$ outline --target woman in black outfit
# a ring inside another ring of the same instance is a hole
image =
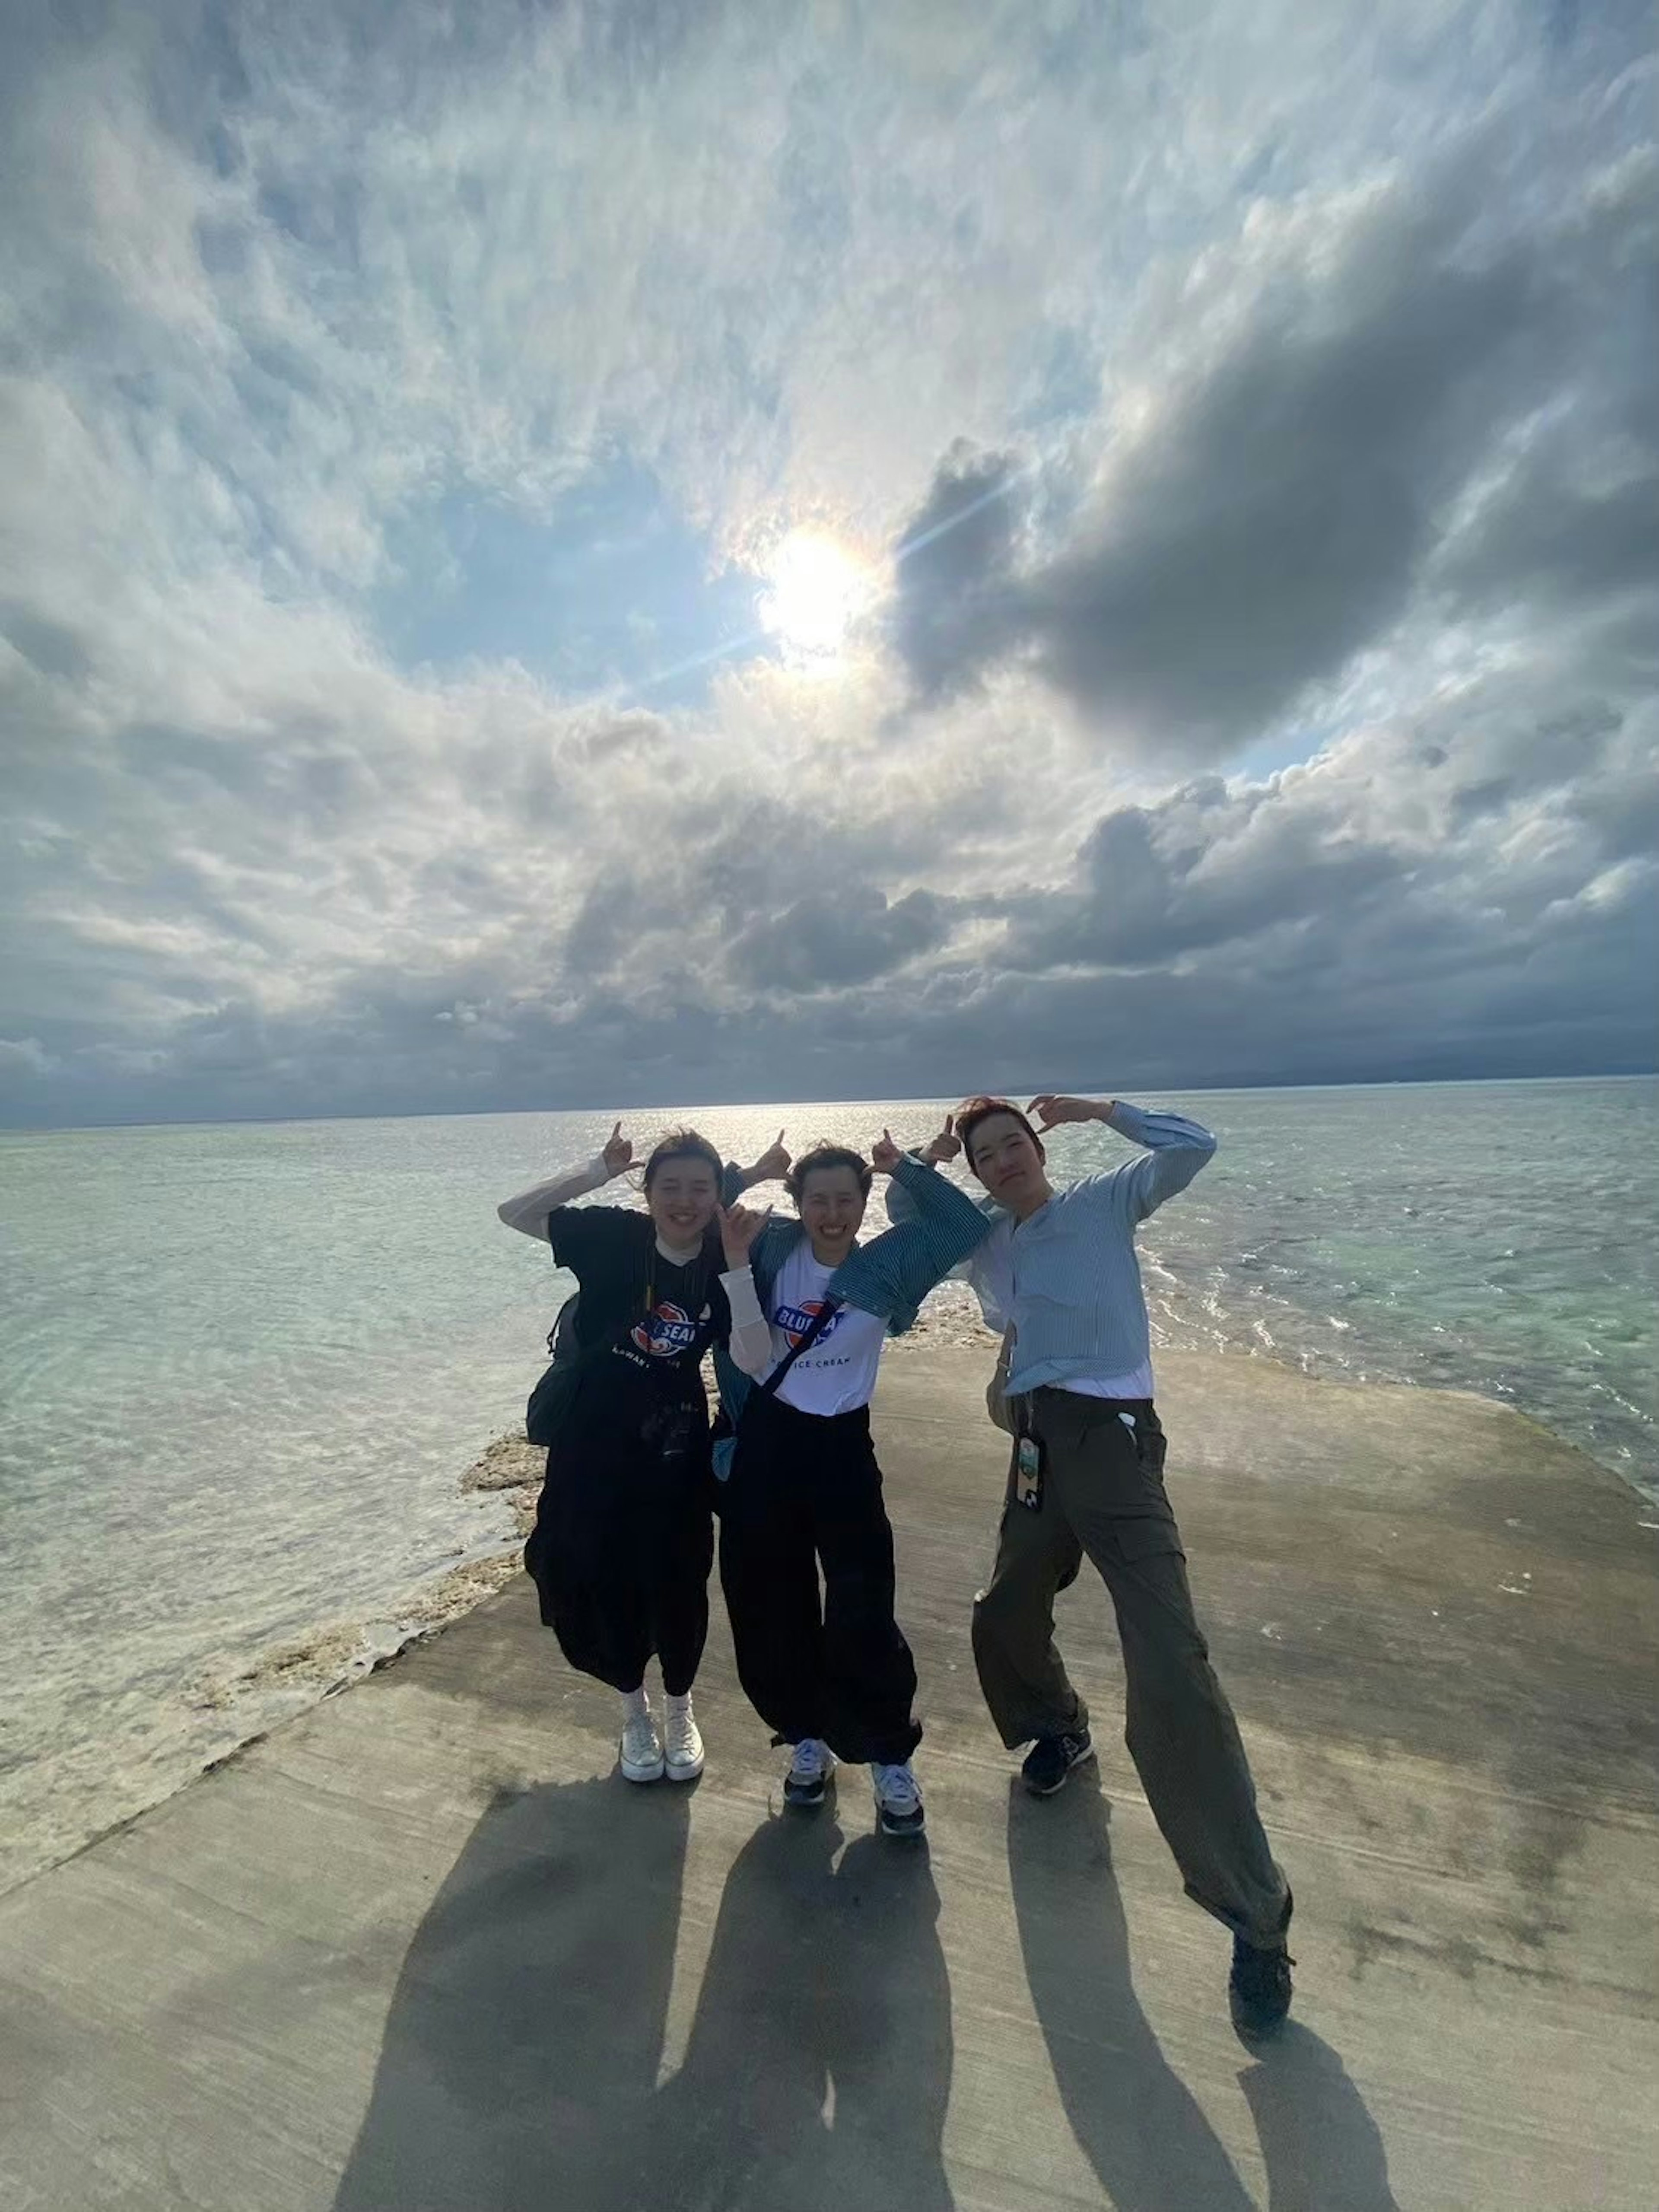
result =
[[[676,1132],[655,1146],[644,1168],[647,1210],[570,1203],[627,1170],[634,1153],[618,1123],[599,1158],[507,1200],[497,1210],[506,1224],[549,1242],[556,1261],[576,1275],[580,1292],[574,1319],[579,1359],[553,1443],[525,1562],[538,1589],[541,1613],[574,1668],[613,1686],[623,1698],[621,1771],[632,1782],[695,1779],[705,1760],[690,1697],[708,1629],[707,1583],[713,1559],[709,1418],[699,1367],[706,1349],[730,1329],[717,1214],[722,1163],[714,1147],[694,1131]],[[660,1730],[643,1682],[652,1656],[660,1659],[665,1709]],[[776,1147],[742,1180],[758,1181],[782,1155]]]

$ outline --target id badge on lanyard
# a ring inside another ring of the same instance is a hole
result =
[[[1018,1505],[1033,1513],[1042,1510],[1044,1455],[1042,1442],[1031,1430],[1029,1398],[1015,1401],[1017,1431],[1013,1457],[1013,1499]]]

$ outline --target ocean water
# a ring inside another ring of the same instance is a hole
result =
[[[458,1479],[489,1437],[518,1420],[551,1315],[568,1286],[546,1251],[495,1222],[498,1200],[599,1148],[611,1115],[549,1115],[0,1133],[0,1522],[8,1599],[0,1622],[0,1888],[58,1858],[398,1643],[444,1571],[504,1551],[511,1512],[500,1495],[461,1493]],[[1194,1093],[1164,1100],[1218,1130],[1218,1160],[1142,1232],[1144,1269],[1158,1343],[1275,1357],[1318,1376],[1468,1388],[1516,1404],[1657,1498],[1656,1293],[1659,1289],[1659,1079]],[[694,1118],[730,1155],[753,1158],[784,1124],[797,1147],[823,1135],[867,1144],[885,1123],[907,1144],[932,1133],[942,1109],[925,1101],[696,1109]],[[1087,1171],[1126,1156],[1112,1132],[1095,1127],[1057,1132],[1050,1153],[1056,1175]],[[947,1284],[923,1317],[929,1334],[977,1334],[969,1294]],[[679,1116],[656,1110],[626,1117],[638,1143]]]

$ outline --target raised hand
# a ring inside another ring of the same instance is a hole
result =
[[[1103,1102],[1060,1094],[1041,1094],[1031,1101],[1029,1111],[1038,1117],[1039,1128],[1044,1132],[1065,1123],[1091,1122],[1103,1118],[1109,1107]]]
[[[608,1177],[614,1177],[623,1173],[632,1164],[634,1155],[632,1142],[622,1134],[622,1126],[619,1120],[603,1149],[602,1157]]]
[[[921,1155],[924,1160],[934,1164],[942,1164],[957,1157],[963,1150],[962,1139],[954,1133],[954,1115],[947,1115],[942,1129],[930,1142]]]
[[[751,1209],[740,1204],[717,1209],[727,1271],[735,1271],[749,1265],[753,1244],[770,1218],[771,1207]]]
[[[787,1176],[792,1164],[792,1156],[783,1142],[785,1132],[781,1129],[777,1139],[746,1173],[745,1186],[775,1179],[780,1180]]]
[[[891,1137],[890,1130],[884,1128],[882,1138],[871,1148],[871,1165],[876,1172],[890,1175],[896,1167],[902,1156],[901,1150]]]

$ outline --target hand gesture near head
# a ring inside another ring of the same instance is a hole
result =
[[[1103,1119],[1108,1108],[1099,1101],[1060,1094],[1040,1094],[1031,1101],[1029,1112],[1037,1116],[1039,1130],[1045,1132],[1062,1124],[1091,1122]]]
[[[782,1178],[787,1175],[792,1163],[792,1155],[784,1144],[784,1130],[781,1129],[777,1139],[760,1157],[748,1172],[748,1181],[752,1183]]]
[[[902,1156],[901,1150],[891,1136],[890,1130],[884,1128],[882,1138],[871,1147],[871,1166],[878,1173],[890,1175],[897,1166]]]
[[[954,1115],[947,1115],[942,1129],[929,1143],[921,1154],[923,1160],[939,1166],[957,1158],[963,1150],[962,1139],[954,1133]]]
[[[621,1123],[618,1120],[603,1149],[602,1157],[607,1176],[612,1178],[623,1173],[633,1163],[634,1152],[631,1141],[623,1135]]]
[[[737,1203],[732,1206],[717,1209],[727,1271],[736,1271],[750,1265],[752,1246],[770,1218],[771,1207],[750,1208]]]

